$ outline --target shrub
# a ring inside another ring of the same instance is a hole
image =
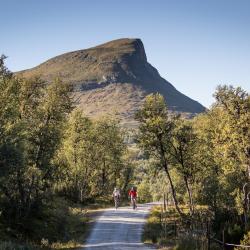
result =
[[[152,201],[152,196],[150,192],[150,187],[148,182],[144,181],[142,181],[138,186],[137,191],[138,189],[138,195],[141,203],[142,201],[143,203]]]
[[[237,224],[233,224],[229,226],[227,231],[227,235],[226,235],[229,240],[230,238],[230,243],[238,243],[242,237],[243,235],[243,230],[242,226],[241,226]]]
[[[188,236],[184,236],[178,240],[178,242],[174,249],[175,250],[200,250],[202,249],[202,245],[200,240],[194,238],[193,236],[189,235]]]
[[[0,242],[0,250],[33,250],[38,249],[40,248],[28,245],[24,244],[26,245],[20,245],[15,243],[9,242]]]
[[[250,244],[250,231],[248,231],[244,236],[242,241],[240,242],[242,246],[243,245],[249,246]],[[243,248],[235,248],[235,250],[239,250]]]
[[[160,237],[161,232],[160,215],[160,211],[156,209],[158,208],[153,208],[147,221],[147,223],[144,228],[143,239],[144,242],[151,243],[157,243],[159,237]]]

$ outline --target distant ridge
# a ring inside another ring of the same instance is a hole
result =
[[[205,111],[205,108],[199,103],[195,101],[176,90],[174,86],[160,76],[157,70],[147,62],[147,58],[142,41],[139,39],[131,39],[125,38],[112,41],[106,43],[92,48],[66,53],[55,57],[31,69],[17,72],[17,74],[27,78],[38,75],[47,82],[51,82],[54,78],[59,77],[63,82],[73,84],[77,95],[79,99],[79,105],[87,115],[96,117],[105,114],[116,113],[125,122],[132,122],[134,113],[140,107],[146,95],[150,93],[158,92],[164,96],[170,110],[194,115]]]

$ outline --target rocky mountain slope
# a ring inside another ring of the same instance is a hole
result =
[[[133,116],[135,111],[139,108],[147,94],[154,92],[159,92],[164,96],[170,110],[181,112],[193,115],[204,111],[205,109],[202,105],[181,93],[171,84],[160,76],[157,70],[147,62],[147,58],[142,41],[139,39],[119,39],[88,49],[71,52],[55,57],[31,69],[17,72],[24,77],[32,77],[38,75],[46,81],[50,82],[55,78],[59,77],[63,82],[73,84],[75,95],[78,101],[78,105],[83,109],[86,115],[94,117],[107,114],[116,114],[121,117],[124,123],[133,123]]]

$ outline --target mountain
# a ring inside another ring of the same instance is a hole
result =
[[[206,111],[202,105],[181,93],[171,84],[160,76],[158,72],[153,66],[148,63],[143,44],[140,39],[126,39],[115,40],[89,49],[80,50],[63,54],[55,57],[31,69],[17,72],[17,74],[27,78],[35,76],[39,76],[47,82],[49,82],[58,77],[64,82],[73,84],[75,95],[78,101],[78,104],[88,116],[96,117],[105,114],[116,113],[127,124],[134,122],[133,117],[134,113],[141,105],[146,95],[150,93],[158,92],[164,96],[170,110],[185,113],[188,115],[194,115]]]

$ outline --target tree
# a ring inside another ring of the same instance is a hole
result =
[[[118,121],[111,119],[105,118],[97,121],[94,128],[94,135],[93,140],[95,144],[95,155],[96,173],[95,171],[96,176],[95,185],[97,184],[97,190],[101,191],[98,195],[102,195],[108,192],[112,187],[117,186],[119,178],[121,177],[120,174],[124,166],[123,163],[123,157],[126,149],[121,129],[120,129]]]
[[[72,101],[70,97],[70,86],[64,85],[60,81],[56,80],[49,85],[45,85],[40,79],[36,78],[27,80],[18,78],[7,71],[4,65],[2,56],[0,66],[0,105],[1,109],[0,114],[0,150],[1,154],[0,165],[1,169],[0,176],[1,185],[0,186],[1,199],[0,200],[5,208],[2,214],[14,222],[20,221],[24,222],[31,214],[31,212],[38,211],[41,206],[45,201],[53,182],[55,169],[52,163],[53,158],[56,150],[60,144],[62,133],[63,125],[67,115],[72,110]]]
[[[67,193],[69,197],[76,201],[82,202],[88,199],[107,195],[115,186],[125,187],[130,179],[130,166],[125,156],[126,148],[121,130],[117,121],[111,119],[105,118],[96,121],[92,121],[84,116],[80,110],[76,110],[71,116],[67,124],[62,148],[59,150],[57,162],[58,165],[61,170],[61,175],[59,178],[58,189],[60,189]]]
[[[171,132],[170,145],[171,163],[175,166],[177,170],[181,175],[185,184],[189,199],[190,214],[194,214],[194,207],[193,192],[192,190],[195,183],[196,175],[200,169],[199,165],[195,159],[197,147],[197,138],[194,132],[191,121],[184,119],[180,118],[180,116],[178,116],[173,119],[174,126]]]
[[[172,195],[175,205],[176,209],[181,216],[182,213],[179,207],[177,198],[176,194],[176,190],[170,173],[170,159],[171,143],[170,145],[171,138],[171,134],[174,125],[169,116],[168,110],[163,97],[159,94],[152,94],[147,96],[143,105],[136,115],[136,118],[139,122],[139,132],[137,138],[139,145],[146,154],[156,159],[159,163],[158,167],[164,170],[167,176],[168,180],[170,184]]]
[[[238,192],[238,198],[242,199],[242,206],[244,214],[244,218],[245,226],[247,226],[248,202],[248,194],[250,191],[249,183],[250,171],[250,129],[249,131],[250,123],[250,96],[243,89],[230,86],[219,86],[215,94],[216,102],[214,105],[213,110],[217,110],[221,111],[221,118],[217,128],[220,132],[220,136],[216,136],[213,143],[217,145],[216,149],[218,149],[217,154],[218,158],[224,163],[223,168],[228,178],[233,175],[237,176],[238,183],[237,181],[234,192],[236,200]]]
[[[89,198],[90,189],[89,184],[91,180],[92,174],[92,154],[94,151],[94,145],[91,140],[92,134],[93,124],[88,118],[84,117],[81,111],[77,109],[70,116],[66,126],[64,134],[64,138],[62,146],[58,152],[57,159],[61,175],[59,179],[59,189],[61,189],[68,194],[69,197],[73,198],[73,200],[82,202],[84,199]]]
[[[218,221],[221,213],[225,218],[229,213],[236,218],[237,213],[244,218],[242,222],[246,227],[248,223],[247,219],[248,211],[249,179],[249,151],[250,139],[249,135],[250,117],[249,95],[245,91],[240,88],[235,88],[231,86],[219,86],[215,94],[216,101],[213,105],[210,111],[205,114],[200,115],[193,120],[193,126],[198,138],[198,146],[195,154],[202,167],[201,172],[198,176],[200,184],[196,193],[199,202],[204,202],[212,208],[215,213],[215,220]],[[231,215],[231,220],[234,218]]]

